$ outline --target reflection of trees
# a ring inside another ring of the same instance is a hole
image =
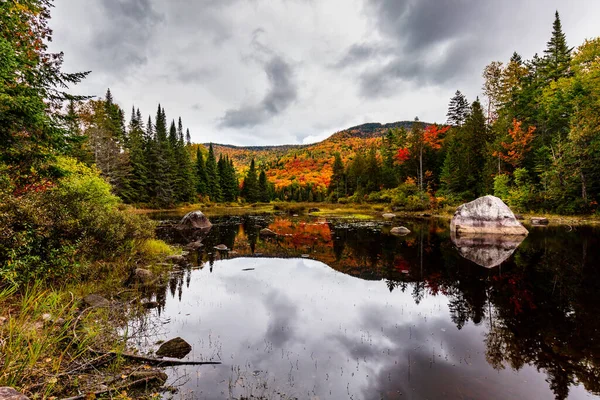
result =
[[[406,224],[413,233],[405,237],[396,237],[366,226],[276,219],[259,222],[245,220],[239,224],[217,224],[205,242],[204,258],[212,262],[217,255],[211,247],[223,243],[237,251],[239,256],[261,253],[274,256],[297,257],[305,253],[337,270],[363,279],[385,280],[388,290],[410,291],[416,304],[428,296],[444,295],[448,298],[450,317],[459,330],[469,323],[479,324],[485,321],[489,331],[486,336],[486,358],[493,367],[499,369],[509,367],[517,370],[531,364],[547,374],[547,380],[557,399],[567,398],[571,384],[580,382],[592,393],[600,394],[600,320],[597,316],[596,298],[600,292],[599,241],[592,230],[581,229],[577,232],[534,230],[509,261],[493,269],[483,268],[461,257],[452,244],[446,227],[433,220],[425,220]],[[276,238],[258,238],[258,230],[267,225],[283,235]],[[181,287],[183,281],[179,277],[173,285]],[[156,296],[164,305],[164,297]]]
[[[598,241],[592,232],[583,229],[578,235],[555,232],[537,233],[538,237],[528,241],[528,245],[521,249],[515,258],[517,267],[492,280],[490,300],[494,306],[493,319],[486,339],[488,363],[501,370],[506,364],[515,369],[531,364],[546,372],[550,386],[557,399],[565,399],[568,395],[570,386],[579,380],[589,392],[600,394],[600,346],[598,342],[600,327],[597,316],[597,296],[600,290],[600,277],[598,253],[590,254],[589,248],[598,248]]]

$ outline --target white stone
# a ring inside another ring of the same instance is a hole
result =
[[[462,205],[458,207],[451,222],[451,233],[456,235],[467,234],[491,234],[508,235],[525,236],[529,233],[518,220],[508,206],[500,199],[496,197],[488,195]]]

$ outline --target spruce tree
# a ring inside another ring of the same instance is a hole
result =
[[[175,163],[177,164],[176,172],[178,173],[177,186],[178,191],[177,196],[178,200],[184,202],[191,201],[194,199],[195,187],[195,182],[192,161],[185,145],[183,133],[183,125],[181,119],[179,117],[177,132],[177,140],[175,145],[174,154]]]
[[[366,189],[367,193],[380,190],[380,186],[381,178],[380,179],[381,172],[381,168],[378,161],[375,147],[373,145],[368,152],[366,163]]]
[[[202,196],[208,196],[208,177],[202,153],[198,146],[196,154],[196,174],[197,180],[196,193]]]
[[[454,96],[450,99],[447,115],[447,123],[454,126],[462,126],[466,120],[466,119],[469,114],[470,107],[468,102],[465,96],[458,90],[457,90]]]
[[[242,192],[242,196],[250,203],[254,203],[259,200],[258,183],[258,179],[254,159],[252,159],[250,164],[249,169],[244,179],[243,187]]]
[[[216,160],[212,143],[211,143],[209,147],[209,151],[208,156],[206,161],[207,181],[207,190],[211,200],[215,202],[221,201],[221,194],[220,179]]]
[[[159,206],[165,206],[172,205],[175,200],[175,196],[173,186],[171,170],[170,171],[172,157],[167,134],[167,129],[166,114],[159,104],[157,112],[154,135],[154,158],[153,162],[154,166],[154,178],[155,200]]]
[[[146,162],[144,131],[143,123],[141,120],[141,115],[133,108],[128,130],[128,144],[129,158],[132,168],[131,173],[130,184],[132,191],[133,203],[148,202],[147,187],[149,186],[148,173]]]
[[[259,201],[263,202],[270,202],[271,198],[269,185],[266,174],[264,170],[265,169],[261,169],[258,180]]]
[[[345,190],[345,182],[346,178],[345,174],[345,170],[341,156],[339,152],[334,153],[334,159],[332,175],[329,186],[328,191],[329,193],[333,193],[336,200],[346,195]]]
[[[547,42],[547,47],[544,51],[545,55],[543,59],[544,71],[547,80],[556,81],[560,78],[569,75],[569,68],[571,60],[571,54],[572,48],[567,47],[566,37],[562,30],[562,26],[558,11],[555,11],[555,19],[553,23],[553,30],[551,39]]]

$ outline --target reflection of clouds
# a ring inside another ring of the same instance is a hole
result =
[[[208,269],[193,271],[189,288],[184,290],[182,300],[168,299],[164,316],[172,319],[167,337],[181,336],[189,340],[197,357],[217,354],[224,365],[211,371],[199,370],[200,376],[184,385],[186,390],[201,390],[206,398],[218,398],[238,366],[252,374],[259,371],[285,393],[299,398],[316,397],[334,399],[369,399],[390,398],[414,399],[447,397],[490,398],[483,390],[490,386],[497,393],[513,395],[537,393],[540,387],[548,388],[542,375],[531,373],[525,388],[522,377],[508,371],[496,372],[486,363],[482,335],[486,327],[468,324],[460,332],[451,320],[446,296],[426,295],[417,306],[411,296],[412,288],[390,292],[384,281],[366,281],[338,272],[319,262],[302,259],[238,259],[216,261],[212,274]],[[519,387],[514,393],[504,391],[503,385]],[[242,271],[246,268],[256,268],[251,271]]]

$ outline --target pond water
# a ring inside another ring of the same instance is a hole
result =
[[[358,221],[254,216],[215,219],[213,228],[203,240],[204,247],[190,255],[191,266],[172,275],[167,289],[150,294],[161,306],[131,324],[135,344],[147,351],[157,350],[159,341],[181,336],[192,345],[192,351],[185,359],[223,362],[215,366],[185,366],[167,369],[170,384],[180,390],[164,397],[191,399],[254,398],[277,399],[588,399],[600,396],[600,325],[598,296],[600,292],[600,231],[589,227],[560,227],[532,228],[524,242],[495,243],[482,240],[459,242],[450,238],[447,222],[428,219],[401,222],[413,232],[403,237],[389,235],[390,224],[383,221]],[[185,243],[190,240],[163,229],[162,234],[170,240]],[[262,238],[258,231],[266,226],[280,235],[273,238]],[[225,244],[231,251],[214,250],[217,244]]]

